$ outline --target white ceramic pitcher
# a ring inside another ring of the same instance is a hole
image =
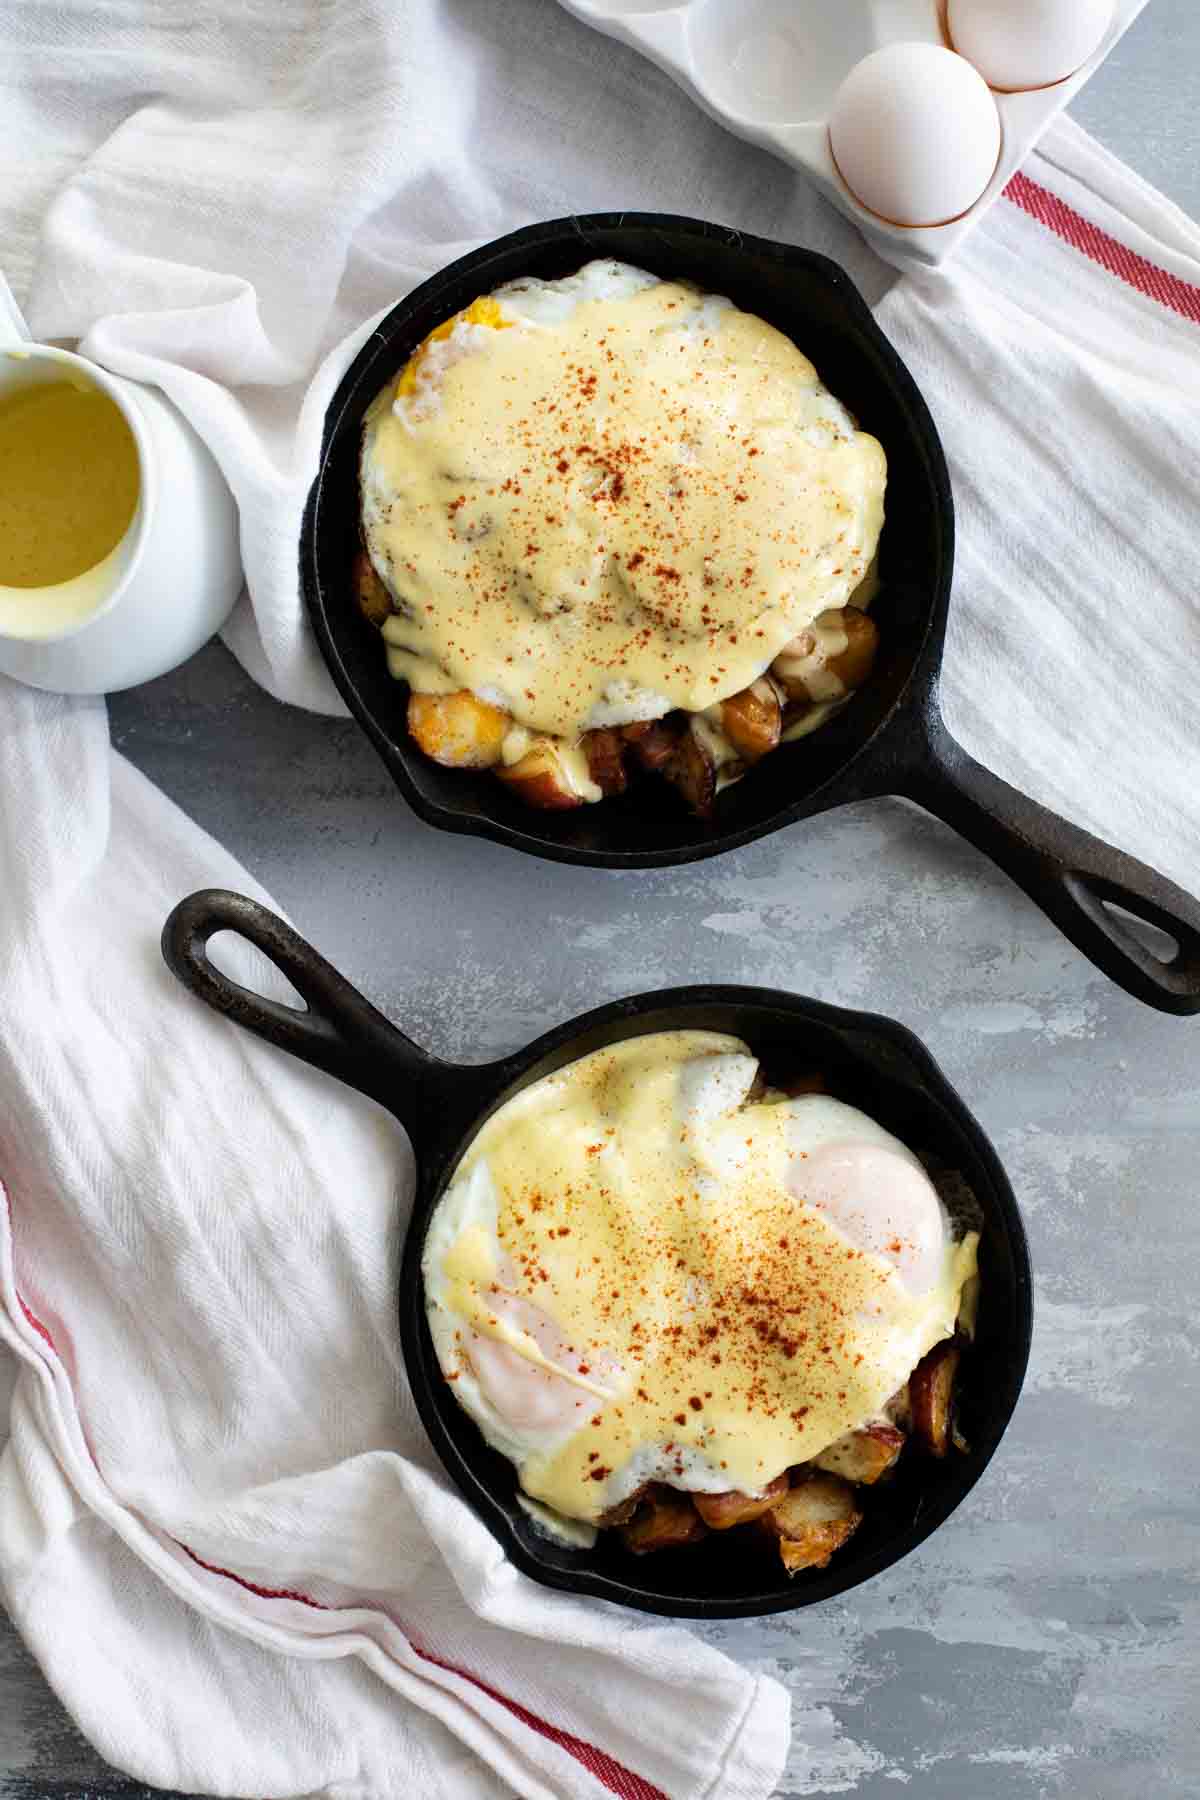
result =
[[[136,685],[178,666],[225,623],[242,586],[236,505],[211,455],[178,411],[158,391],[113,375],[71,352],[32,343],[6,283],[0,274],[0,392],[70,379],[104,391],[119,408],[134,438],[139,464],[139,498],[126,534],[98,564],[71,580],[36,589],[0,585],[0,670],[40,689],[96,695]]]

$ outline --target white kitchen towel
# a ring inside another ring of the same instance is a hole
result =
[[[342,710],[306,627],[297,593],[296,538],[329,397],[375,318],[412,284],[474,244],[540,217],[612,206],[687,211],[829,250],[878,296],[884,280],[879,260],[797,174],[722,132],[641,57],[597,36],[547,0],[282,0],[265,7],[224,0],[185,20],[171,1],[0,0],[0,115],[24,127],[0,141],[0,252],[38,336],[72,338],[113,370],[161,385],[207,440],[237,495],[249,589],[225,636],[252,674],[277,696],[320,710]],[[1192,422],[1199,377],[1186,295],[1197,283],[1197,228],[1063,119],[945,274],[902,281],[880,312],[929,396],[951,460],[960,512],[960,565],[945,682],[947,713],[973,753],[1003,776],[1191,887],[1200,881],[1200,792],[1179,667],[1196,640],[1189,517],[1197,454]],[[1066,211],[1033,229],[1024,201],[1049,191]],[[1061,235],[1067,213],[1090,227],[1092,242]],[[1157,703],[1131,706],[1130,668]],[[1123,267],[1102,251],[1107,238],[1128,246]],[[1160,285],[1128,279],[1140,256]]]
[[[164,0],[0,0],[0,121],[0,218],[13,217],[0,256],[38,338],[83,338],[82,349],[116,371],[160,385],[204,436],[237,496],[249,592],[226,636],[253,676],[282,698],[326,712],[344,710],[302,623],[296,587],[298,529],[329,397],[376,313],[461,252],[536,218],[615,207],[690,212],[787,237],[812,236],[876,282],[880,265],[854,232],[792,170],[731,140],[637,54],[602,41],[548,0],[214,0],[190,13]]]
[[[952,473],[959,545],[942,686],[949,725],[979,760],[1043,803],[1158,868],[1192,892],[1200,892],[1200,744],[1190,675],[1200,661],[1200,592],[1196,580],[1197,495],[1200,490],[1200,227],[1063,118],[947,269],[901,280],[877,309],[877,318],[913,371],[938,425]]]
[[[229,1794],[429,1795],[765,1795],[780,1766],[786,1730],[783,1696],[679,1632],[539,1591],[514,1574],[438,1473],[413,1418],[395,1360],[392,1277],[408,1182],[403,1141],[377,1111],[207,1016],[165,976],[155,948],[162,917],[181,892],[215,881],[255,891],[249,878],[107,749],[102,706],[39,696],[0,685],[0,1216],[0,1319],[21,1366],[0,1482],[0,1580],[6,1600],[63,1700],[109,1759],[158,1784]],[[832,249],[877,284],[875,259],[782,167],[724,136],[642,62],[596,40],[548,0],[215,4],[183,17],[175,5],[0,2],[0,153],[0,252],[39,336],[74,336],[120,371],[159,381],[205,433],[238,493],[252,597],[231,635],[240,654],[274,691],[322,707],[330,692],[307,644],[295,591],[294,531],[327,395],[373,314],[416,278],[476,241],[542,215],[614,204],[689,211]],[[951,719],[977,755],[1188,883],[1200,865],[1200,766],[1181,724],[1199,634],[1188,533],[1200,436],[1195,405],[1200,282],[1196,229],[1064,123],[944,275],[902,282],[881,313],[933,403],[956,472],[962,557],[946,676]]]
[[[439,1469],[402,1378],[396,1315],[398,1255],[413,1185],[408,1141],[388,1114],[208,1013],[168,974],[157,947],[164,916],[183,892],[214,883],[259,893],[248,875],[109,747],[103,705],[44,696],[0,678],[0,1008],[0,1332],[21,1363],[0,1475],[0,1594],[67,1707],[106,1758],[145,1781],[201,1793],[385,1800],[402,1793],[447,1800],[515,1793],[543,1800],[765,1798],[788,1749],[788,1700],[776,1681],[747,1673],[682,1630],[546,1591],[517,1573]],[[225,965],[286,998],[286,988],[248,951]]]

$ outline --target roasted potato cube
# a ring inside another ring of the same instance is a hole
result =
[[[681,736],[682,726],[677,716],[664,719],[634,723],[621,728],[621,737],[629,744],[636,759],[643,767],[652,772],[661,771],[674,752]]]
[[[407,715],[408,729],[421,750],[433,760],[445,766],[458,769],[485,769],[499,763],[504,738],[512,722],[508,714],[480,700],[467,689],[448,695],[410,693]]]
[[[804,1478],[763,1517],[761,1523],[778,1540],[781,1559],[790,1574],[809,1567],[823,1568],[859,1525],[863,1516],[855,1502],[853,1490],[846,1482],[831,1474],[817,1473]]]
[[[841,683],[833,677],[822,683],[825,665],[820,638],[816,629],[809,626],[788,643],[772,664],[772,674],[786,695],[788,703],[785,723],[789,724],[806,713],[813,703],[812,689],[823,686],[828,689],[825,699],[838,697]]]
[[[721,730],[743,761],[753,764],[778,746],[782,728],[782,708],[778,692],[773,683],[761,677],[748,687],[724,701],[721,708]]]
[[[559,744],[553,737],[537,737],[525,755],[512,765],[498,767],[496,773],[525,805],[541,810],[565,810],[584,804],[587,797],[574,780]]]
[[[598,1522],[601,1528],[612,1528],[625,1525],[634,1517],[650,1489],[651,1484],[647,1482],[643,1484],[624,1500],[609,1508],[600,1518]]]
[[[861,687],[871,672],[878,645],[878,630],[871,617],[851,606],[829,610],[818,616],[813,626],[800,633],[777,658],[772,671],[792,702],[827,702]],[[831,638],[836,648],[830,649]]]
[[[839,678],[847,691],[854,691],[863,685],[871,673],[878,647],[879,636],[877,627],[869,615],[847,605],[842,612],[842,626],[847,639],[846,648],[827,662],[827,668]]]
[[[781,1475],[771,1482],[764,1490],[761,1496],[755,1496],[736,1490],[710,1494],[696,1493],[693,1497],[694,1506],[701,1519],[712,1530],[723,1530],[758,1519],[789,1491],[787,1475]]]
[[[711,816],[716,794],[716,763],[708,747],[697,733],[689,728],[680,738],[662,770],[667,779],[678,788],[693,814],[705,819]]]
[[[905,1434],[889,1423],[878,1422],[850,1432],[831,1444],[814,1459],[818,1469],[837,1475],[854,1484],[873,1485],[894,1466],[906,1442]]]
[[[374,627],[381,627],[393,610],[390,594],[376,571],[365,551],[360,550],[355,557],[352,568],[353,588],[358,609],[366,620]]]
[[[896,1427],[906,1434],[912,1430],[912,1415],[909,1383],[906,1382],[885,1404],[884,1409],[887,1416]]]
[[[584,734],[582,743],[586,756],[590,777],[606,798],[624,792],[628,785],[628,777],[625,765],[625,744],[620,733],[612,729],[595,729]]]
[[[952,1442],[954,1389],[961,1356],[961,1345],[955,1338],[947,1338],[937,1345],[922,1359],[910,1378],[909,1387],[913,1433],[929,1454],[940,1458],[946,1455]]]
[[[665,1487],[657,1486],[650,1490],[634,1518],[621,1528],[621,1538],[626,1548],[635,1554],[683,1546],[697,1541],[707,1534],[707,1528],[696,1512],[690,1496]]]

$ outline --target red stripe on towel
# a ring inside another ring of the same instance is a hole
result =
[[[626,1768],[606,1753],[592,1745],[541,1720],[518,1703],[498,1692],[479,1678],[414,1645],[413,1649],[423,1659],[465,1679],[503,1706],[534,1731],[563,1748],[585,1767],[599,1782],[622,1800],[669,1800],[663,1791]]]
[[[1004,191],[1005,197],[1082,254],[1143,295],[1192,322],[1200,324],[1200,288],[1164,270],[1101,229],[1053,193],[1020,172],[1011,179]]]
[[[207,1561],[185,1545],[173,1539],[190,1560],[208,1572],[228,1580],[245,1590],[263,1599],[293,1601],[314,1609],[324,1611],[334,1610],[296,1590],[279,1590],[258,1585]]]
[[[619,1800],[670,1800],[664,1792],[620,1763],[601,1749],[552,1725],[474,1675],[421,1648],[409,1638],[410,1647],[419,1658],[464,1680],[499,1704],[530,1729],[567,1752]],[[258,1597],[271,1600],[289,1600],[327,1613],[334,1610],[295,1590],[276,1590],[263,1587],[204,1560],[185,1545],[179,1545],[188,1558],[206,1571],[223,1578]],[[27,1322],[57,1355],[52,1335],[18,1292],[17,1298]]]
[[[52,1336],[47,1329],[31,1310],[19,1293],[17,1297],[23,1313],[28,1323],[43,1339],[50,1348],[57,1353]]]
[[[531,1729],[570,1753],[599,1781],[621,1800],[669,1800],[662,1791],[593,1745],[549,1724],[475,1675],[422,1648],[409,1638],[409,1646],[419,1658],[470,1683],[506,1709]],[[273,1600],[290,1600],[327,1613],[335,1610],[295,1590],[276,1590],[264,1587],[206,1561],[182,1543],[179,1547],[195,1564],[261,1598]]]

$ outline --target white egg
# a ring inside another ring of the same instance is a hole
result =
[[[1002,91],[1031,90],[1058,83],[1076,72],[1097,50],[1112,23],[1114,0],[949,0],[947,23],[950,37],[957,51],[974,65],[991,87]]]
[[[1001,124],[995,101],[982,76],[961,56],[934,44],[898,43],[877,50],[854,67],[835,96],[829,124],[831,150],[840,175],[855,198],[870,211],[895,224],[914,227],[944,224],[966,212],[982,196],[994,174],[1001,148]]]
[[[744,1051],[715,1050],[711,1055],[693,1057],[681,1065],[676,1096],[676,1108],[679,1124],[686,1129],[703,1132],[723,1115],[733,1112],[747,1100],[759,1071],[758,1059]]]

